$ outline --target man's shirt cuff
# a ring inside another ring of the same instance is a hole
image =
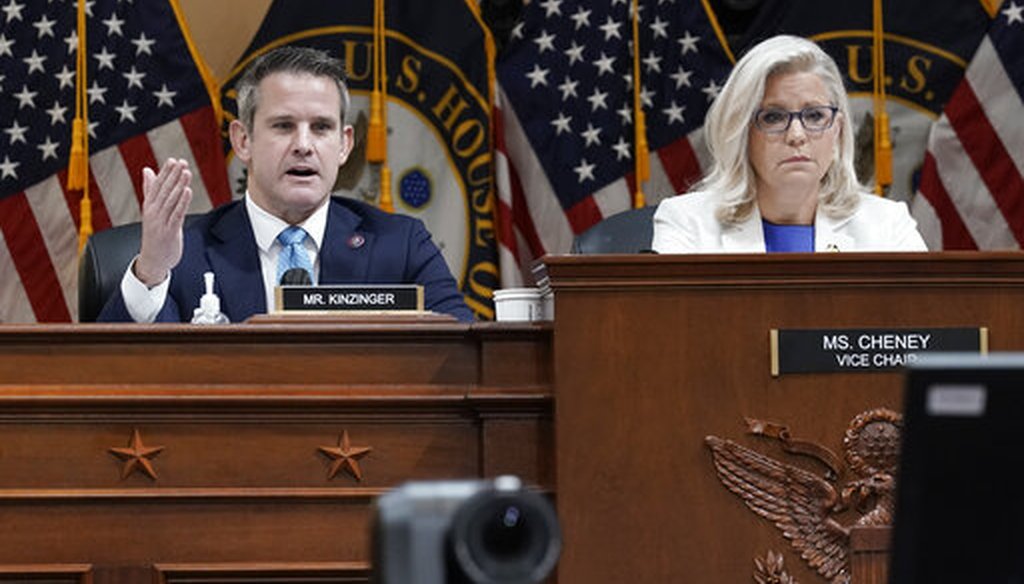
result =
[[[128,313],[136,323],[153,323],[165,303],[169,287],[170,275],[160,283],[152,288],[148,287],[135,276],[133,268],[139,256],[136,256],[130,263],[121,282],[121,291]]]

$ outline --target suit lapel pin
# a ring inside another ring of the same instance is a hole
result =
[[[356,233],[349,238],[348,242],[348,246],[353,249],[357,249],[362,247],[366,242],[365,238],[362,234]]]

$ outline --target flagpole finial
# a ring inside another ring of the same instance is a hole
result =
[[[650,178],[650,165],[645,114],[640,90],[641,86],[639,19],[639,0],[633,0],[632,23],[633,49],[633,105],[635,121],[635,134],[634,138],[635,150],[635,167],[634,171],[635,183],[635,190],[633,198],[633,208],[645,207],[645,198],[641,185]]]
[[[390,184],[390,170],[387,165],[387,108],[386,25],[384,0],[374,0],[373,58],[373,88],[371,94],[369,127],[368,127],[366,159],[369,163],[380,165],[380,172],[378,207],[388,212],[394,212]]]
[[[872,56],[874,65],[873,70],[874,135],[875,175],[875,193],[883,197],[886,187],[892,184],[892,148],[889,124],[889,119],[886,108],[885,54],[884,43],[883,5],[882,0],[873,0],[873,9]]]

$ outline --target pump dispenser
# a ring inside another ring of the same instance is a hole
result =
[[[229,322],[228,318],[220,311],[220,299],[214,292],[214,273],[210,271],[204,273],[205,291],[200,300],[200,305],[194,310],[194,314],[191,322],[194,324],[224,324]]]

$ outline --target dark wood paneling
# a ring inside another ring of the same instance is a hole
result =
[[[850,546],[851,550],[851,570],[852,582],[859,584],[889,584],[888,574],[891,545],[891,527],[859,527],[851,530]]]
[[[18,579],[17,566],[30,566],[42,577],[66,581],[79,575],[47,572],[47,565],[89,563],[89,577],[98,583],[167,582],[282,582],[301,577],[310,581],[365,582],[369,576],[369,523],[375,497],[409,479],[473,478],[512,472],[545,491],[552,490],[552,327],[360,321],[351,323],[260,323],[220,327],[111,325],[0,326],[0,567],[0,579]],[[351,447],[372,449],[357,459],[361,479],[343,465],[332,478],[333,460],[320,447],[336,448],[346,433]],[[162,447],[146,456],[154,477],[136,468],[124,477],[125,460],[110,449],[129,449],[136,431],[144,448]]]
[[[1024,254],[944,254],[785,254],[720,256],[590,256],[545,258],[547,273],[556,296],[555,342],[557,497],[566,542],[558,573],[561,583],[614,582],[700,582],[704,584],[751,582],[755,559],[774,549],[784,552],[786,569],[802,584],[825,581],[802,561],[772,523],[757,516],[719,482],[704,438],[708,435],[730,438],[773,457],[820,472],[819,468],[786,457],[777,444],[745,434],[745,416],[787,424],[795,437],[821,443],[841,455],[843,434],[854,415],[881,406],[900,410],[902,378],[899,372],[769,376],[769,330],[775,328],[887,327],[989,327],[992,350],[1024,349]]]
[[[87,564],[0,564],[0,582],[30,582],[34,584],[92,584],[92,566]]]
[[[370,574],[369,565],[352,563],[263,564],[252,564],[159,564],[154,567],[154,584],[256,584],[280,584],[300,582],[311,584],[353,584],[369,582]]]

